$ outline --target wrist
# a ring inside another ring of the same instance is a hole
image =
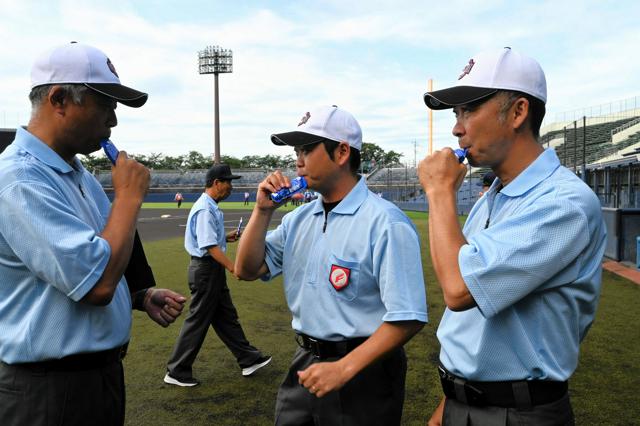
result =
[[[147,300],[147,294],[151,294],[149,287],[132,293],[132,309],[141,311],[145,311],[144,307]]]
[[[342,382],[345,383],[349,382],[358,372],[354,365],[350,360],[348,355],[335,362],[340,367]]]
[[[144,197],[140,196],[125,194],[116,191],[115,194],[113,203],[114,207],[117,206],[123,208],[129,208],[139,210],[143,202]]]
[[[274,203],[269,200],[269,202],[261,203],[256,203],[254,210],[257,213],[262,216],[270,218],[275,210],[277,209],[278,205]]]
[[[455,198],[457,192],[453,188],[449,188],[444,186],[437,186],[439,187],[430,188],[424,192],[428,199],[442,199],[451,198],[451,197]]]

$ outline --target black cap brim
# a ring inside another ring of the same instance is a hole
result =
[[[239,179],[243,176],[235,175],[224,175],[222,176],[206,176],[207,180],[232,180]]]
[[[491,88],[484,88],[469,86],[456,86],[450,88],[424,93],[424,102],[430,109],[439,110],[451,108],[456,106],[468,104],[480,100],[496,93],[499,89]]]
[[[293,131],[289,132],[271,135],[271,140],[273,144],[281,146],[287,145],[288,146],[302,146],[322,142],[330,139],[320,136],[300,131]]]
[[[101,94],[111,98],[118,102],[130,107],[137,108],[143,106],[146,102],[148,98],[148,94],[119,84],[99,83],[101,84],[93,83],[84,83],[85,86]]]

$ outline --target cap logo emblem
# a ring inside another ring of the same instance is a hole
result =
[[[340,291],[347,287],[349,283],[350,272],[351,272],[349,268],[343,267],[333,264],[330,272],[329,280],[334,288],[338,291]]]
[[[462,73],[459,77],[458,80],[462,79],[465,75],[468,75],[475,64],[475,63],[473,59],[470,59],[468,64],[464,67]]]
[[[114,66],[110,60],[111,59],[107,58],[107,65],[110,71],[118,78],[120,78],[119,77]]]
[[[307,113],[303,116],[298,124],[298,126],[300,126],[304,124],[308,121],[310,117],[310,113],[309,112],[305,112]]]

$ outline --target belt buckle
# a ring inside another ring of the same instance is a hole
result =
[[[447,373],[442,366],[438,365],[438,372],[441,379],[450,379],[449,375]]]
[[[309,350],[311,351],[315,358],[320,359],[322,356],[321,346],[321,342],[313,337],[307,336],[307,339],[309,343]]]
[[[472,385],[465,379],[453,375],[446,370],[440,365],[438,365],[438,372],[446,395],[446,388],[448,388],[452,394],[451,397],[469,405],[481,406],[485,405],[485,400],[484,393],[479,389]]]
[[[449,382],[453,383],[457,377],[447,371],[443,366],[439,365],[437,366],[440,378]]]
[[[307,351],[312,353],[312,354],[316,359],[320,359],[321,352],[320,347],[321,343],[316,339],[304,334],[296,334],[295,340],[298,345],[303,349]]]

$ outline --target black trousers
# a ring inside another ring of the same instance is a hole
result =
[[[489,406],[481,407],[471,406],[452,399],[447,399],[445,403],[442,425],[447,426],[489,425],[504,426],[571,426],[576,425],[568,393],[560,399],[551,403],[538,405],[526,410]]]
[[[202,258],[192,258],[188,268],[188,278],[191,295],[191,302],[188,313],[176,342],[167,366],[168,371],[171,376],[178,379],[192,378],[192,366],[208,332],[208,327],[211,326],[221,340],[233,354],[241,368],[251,366],[256,360],[262,356],[261,352],[249,343],[239,322],[236,308],[233,304],[226,280],[225,270],[223,266],[209,257]]]
[[[280,426],[323,426],[378,425],[391,426],[400,425],[404,399],[407,362],[404,350],[400,348],[359,373],[341,389],[318,398],[312,394],[298,382],[297,371],[303,370],[313,363],[320,362],[309,352],[299,348],[279,390],[276,404],[275,425]],[[326,361],[336,361],[335,357]]]
[[[119,426],[124,424],[125,410],[125,389],[122,362],[115,362],[101,368],[78,371],[49,371],[5,364],[0,362],[0,426],[51,426],[55,425],[76,426],[94,425]]]

